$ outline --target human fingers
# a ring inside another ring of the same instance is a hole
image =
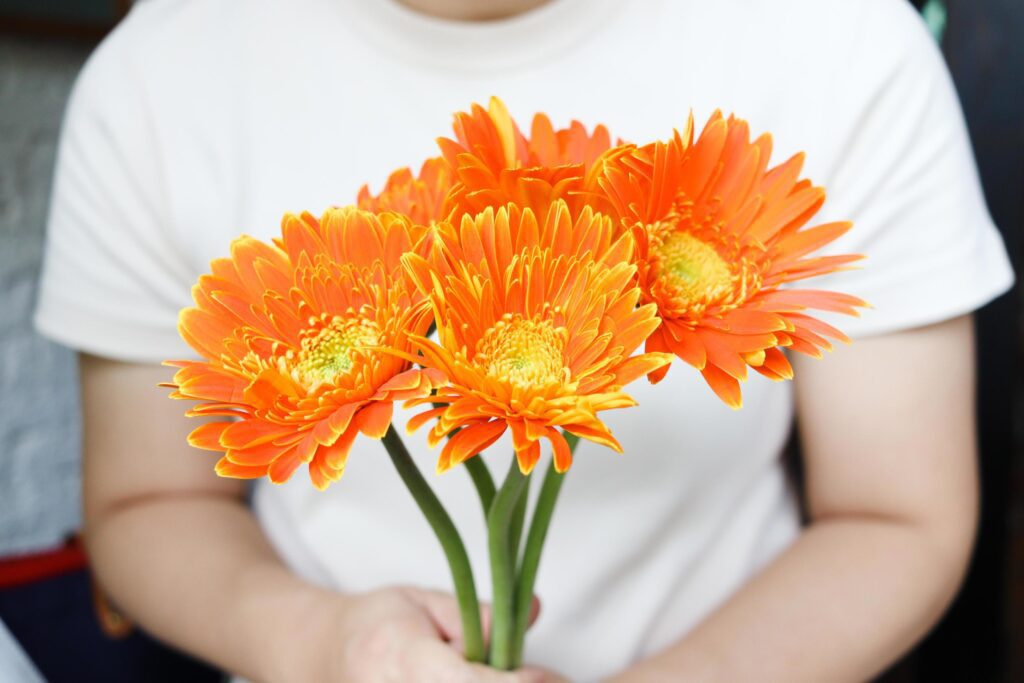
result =
[[[535,594],[531,601],[531,606],[527,622],[529,627],[535,623],[539,617],[541,609],[541,604],[539,599]]]
[[[467,662],[450,646],[436,640],[420,639],[410,644],[403,664],[402,679],[419,683],[549,683],[544,672],[538,669],[519,670],[512,672],[500,671],[484,665]]]
[[[434,624],[443,639],[453,643],[462,643],[462,625],[461,612],[456,598],[452,595],[443,591],[415,588],[406,588],[409,598],[422,608]],[[489,603],[480,603],[481,621],[486,639],[489,632],[491,617]]]
[[[536,668],[522,669],[510,672],[497,670],[486,666],[473,664],[469,668],[473,676],[470,680],[474,683],[561,683],[556,679],[549,679],[546,672]]]
[[[539,683],[571,683],[570,679],[558,673],[545,669],[528,666],[518,670],[518,673],[537,677],[529,680],[535,680]]]

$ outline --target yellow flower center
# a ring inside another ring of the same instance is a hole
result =
[[[378,345],[382,342],[381,332],[375,323],[366,319],[335,316],[327,325],[321,328],[314,334],[302,339],[298,360],[295,369],[299,379],[305,384],[314,386],[335,381],[352,370],[354,358],[358,351]]]
[[[534,386],[567,380],[568,370],[565,365],[563,354],[565,343],[565,328],[557,328],[549,321],[531,321],[507,314],[485,333],[478,346],[475,361],[489,376],[522,386]]]
[[[665,238],[663,242],[654,248],[654,255],[659,265],[659,274],[676,290],[676,294],[691,302],[706,302],[722,299],[733,290],[733,274],[731,268],[711,245],[687,233],[675,231]]]

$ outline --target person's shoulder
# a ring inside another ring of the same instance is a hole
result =
[[[215,48],[219,39],[222,50],[232,39],[232,24],[237,20],[238,6],[244,4],[225,0],[139,0],[120,23],[110,32],[88,58],[76,82],[74,98],[98,105],[105,103],[112,105],[126,97],[138,97],[147,86],[160,87],[170,74],[183,72],[190,64],[204,63],[208,70],[215,70],[219,62]]]
[[[804,48],[809,58],[832,60],[862,59],[868,51],[887,57],[905,53],[921,40],[929,37],[924,22],[908,0],[775,0],[758,3],[758,20],[768,33],[767,39],[776,42],[787,41]]]
[[[248,2],[225,0],[137,0],[127,15],[105,38],[87,59],[76,79],[68,101],[64,122],[64,138],[67,143],[89,149],[98,144],[113,144],[121,147],[129,154],[141,153],[132,147],[151,139],[157,130],[173,129],[198,116],[196,103],[201,102],[213,107],[228,95],[224,86],[239,68],[229,55],[238,54],[238,44],[251,42],[238,34],[239,23],[244,24]]]
[[[735,71],[761,78],[771,74],[783,74],[797,82],[829,80],[864,73],[877,74],[905,65],[903,61],[932,63],[937,50],[924,22],[908,0],[722,0],[700,4],[670,0],[649,0],[650,21],[658,24],[650,30],[666,37],[664,49],[678,54],[675,34],[682,30],[690,41],[696,41],[710,54],[729,53]]]
[[[803,45],[808,58],[841,65],[854,71],[905,66],[905,60],[919,58],[923,53],[938,52],[923,19],[908,0],[777,0],[771,3],[760,3],[772,6],[775,19],[772,27],[777,41],[781,37],[798,45]],[[772,21],[765,15],[764,21]]]
[[[756,18],[761,26],[772,32],[781,32],[789,35],[800,34],[810,41],[817,36],[834,37],[838,34],[852,35],[865,29],[873,29],[878,37],[890,33],[918,29],[923,24],[917,11],[908,0],[774,0],[767,2],[756,0],[724,0],[733,10]]]
[[[843,61],[862,56],[862,52],[869,49],[880,51],[889,56],[896,52],[904,52],[929,35],[924,22],[908,0],[771,0],[720,0],[701,12],[717,13],[718,21],[729,21],[741,36],[759,35],[759,47],[772,46],[782,49],[793,48],[809,59],[829,61]],[[675,11],[685,13],[689,3],[673,3]]]
[[[750,0],[732,0],[736,5],[757,6],[756,23],[764,34],[761,50],[765,53],[763,70],[783,70],[788,79],[812,98],[828,93],[833,106],[862,108],[885,92],[908,100],[925,96],[929,87],[945,77],[945,66],[938,45],[918,11],[906,0],[774,0],[770,2],[754,2]]]
[[[116,53],[141,58],[148,54],[161,54],[166,60],[174,55],[161,53],[165,50],[178,50],[200,47],[203,41],[216,36],[228,42],[237,32],[238,24],[246,13],[245,6],[250,3],[240,3],[229,0],[137,0],[125,17],[103,41],[96,53]]]

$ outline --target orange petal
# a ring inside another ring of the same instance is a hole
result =
[[[294,432],[294,427],[278,425],[256,418],[244,420],[231,423],[224,431],[221,438],[223,445],[232,449],[244,449],[272,441],[287,434]]]
[[[595,420],[596,425],[570,424],[565,424],[561,427],[566,431],[599,444],[604,445],[620,453],[624,452],[622,446],[610,433],[605,425]],[[600,424],[600,428],[596,427]]]
[[[188,370],[192,370],[195,366],[178,371],[175,377],[175,381],[178,385],[180,393],[194,399],[222,402],[237,402],[242,396],[245,384],[243,380],[227,375],[212,368],[207,367],[200,371],[193,371],[189,377],[183,381],[178,378]]]
[[[314,438],[323,446],[329,446],[333,444],[340,434],[347,430],[353,417],[364,404],[360,402],[353,402],[342,406],[325,419],[320,421],[313,429]]]
[[[675,325],[666,325],[663,339],[668,349],[690,365],[699,370],[707,364],[707,351],[704,346],[699,335],[694,331]]]
[[[292,448],[279,455],[267,469],[267,474],[271,482],[278,484],[288,481],[297,468],[303,462],[297,453],[297,448]]]
[[[645,344],[645,351],[649,353],[661,353],[670,351],[664,337],[666,333],[663,328],[658,328],[647,340]],[[648,374],[648,381],[652,384],[656,384],[663,380],[672,365],[669,362],[654,370]]]
[[[363,434],[374,439],[382,439],[390,426],[393,414],[393,403],[389,401],[374,401],[365,406],[357,415],[358,427]]]
[[[547,436],[548,430],[547,426],[541,421],[529,419],[524,419],[523,423],[525,427],[525,433],[528,440],[532,441],[536,441]]]
[[[728,312],[722,316],[720,323],[724,329],[735,334],[764,334],[787,329],[787,324],[784,318],[778,314],[758,310],[738,308]]]
[[[739,383],[735,378],[713,365],[708,364],[701,373],[716,395],[731,408],[738,410],[742,405],[742,397]]]
[[[793,378],[793,369],[785,355],[780,349],[775,348],[765,350],[764,362],[759,366],[754,367],[756,371],[774,381],[778,381],[789,380]]]
[[[515,453],[521,473],[526,475],[530,474],[540,458],[541,449],[539,441],[532,441],[524,449],[517,449]]]
[[[407,434],[411,434],[420,428],[424,424],[432,419],[437,418],[447,410],[447,406],[440,407],[431,409],[413,416],[408,421],[406,427]]]
[[[218,475],[225,478],[250,479],[261,478],[267,474],[267,466],[250,466],[240,465],[230,461],[225,458],[222,458],[216,463],[215,470]]]
[[[405,391],[420,389],[423,385],[422,371],[418,369],[410,369],[410,370],[400,373],[392,377],[386,382],[380,386],[378,392]],[[429,393],[429,383],[426,388],[426,393]]]
[[[308,429],[296,447],[296,457],[302,462],[310,462],[315,456],[320,445],[317,441],[313,429]]]
[[[273,406],[282,396],[295,397],[299,395],[298,387],[291,378],[285,376],[275,368],[267,368],[261,372],[251,384],[244,389],[243,400],[250,405],[259,406]]]
[[[507,423],[501,419],[471,426],[461,430],[447,441],[443,449],[438,462],[437,469],[438,473],[442,473],[450,468],[480,453],[499,439],[502,434],[506,431]]]
[[[646,353],[628,359],[617,367],[615,371],[615,385],[622,386],[630,383],[642,375],[650,376],[660,370],[664,369],[663,376],[674,357],[672,354],[662,353]]]
[[[226,451],[225,458],[236,464],[247,466],[261,466],[265,468],[279,456],[284,451],[290,449],[289,445],[280,445],[272,443],[267,443],[245,449],[231,449]]]
[[[572,452],[567,443],[563,435],[556,429],[548,428],[548,437],[551,442],[553,450],[553,460],[556,471],[560,473],[564,473],[569,469],[572,463]]]
[[[206,450],[220,451],[223,452],[226,448],[220,444],[220,440],[221,434],[233,423],[227,422],[210,422],[199,426],[190,433],[187,438],[188,443],[194,447]]]
[[[320,491],[324,491],[332,483],[338,480],[341,476],[344,470],[343,469],[335,470],[328,466],[325,461],[318,459],[314,459],[309,465],[308,469],[311,481],[316,489]]]
[[[352,446],[359,433],[358,428],[352,427],[342,433],[332,446],[322,447],[317,454],[316,460],[321,460],[331,469],[337,471],[339,476],[345,465]]]
[[[508,426],[511,430],[513,441],[513,446],[516,451],[526,449],[532,441],[527,435],[526,426],[522,420],[514,419],[508,421]]]

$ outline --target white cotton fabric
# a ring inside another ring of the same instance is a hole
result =
[[[1013,274],[984,204],[956,97],[939,53],[919,20],[904,0],[715,0],[558,0],[514,19],[477,25],[428,19],[389,0],[149,0],[140,3],[89,60],[72,95],[60,150],[37,325],[46,335],[81,350],[127,361],[153,362],[192,355],[175,331],[178,309],[190,305],[190,286],[242,231],[267,239],[278,232],[281,214],[351,202],[364,180],[379,189],[391,169],[435,155],[434,137],[448,134],[451,113],[498,94],[526,129],[533,111],[548,111],[556,125],[606,123],[614,135],[638,142],[666,136],[693,111],[700,126],[716,107],[749,119],[753,132],[773,132],[776,164],[805,149],[807,174],[831,196],[816,222],[852,218],[857,226],[827,251],[867,253],[865,267],[812,283],[861,296],[875,306],[861,318],[837,321],[856,338],[944,320],[972,310],[1008,288]],[[792,418],[791,385],[753,378],[744,386],[745,408],[734,413],[715,398],[696,372],[680,364],[656,388],[639,381],[631,389],[641,407],[605,414],[627,453],[623,455],[583,442],[563,491],[537,584],[544,613],[528,639],[528,658],[584,681],[598,679],[678,639],[791,542],[799,531],[797,510],[779,458]],[[286,486],[258,485],[254,502],[261,523],[286,562],[312,580],[348,592],[401,582],[449,588],[447,568],[437,543],[377,442],[357,441],[344,479],[323,494],[314,490],[301,470]],[[482,515],[467,475],[454,471],[431,481],[454,516],[470,550],[483,597],[489,594]],[[420,466],[430,473],[435,457],[420,434],[407,440]],[[486,458],[497,476],[507,467],[508,449],[497,446]]]

